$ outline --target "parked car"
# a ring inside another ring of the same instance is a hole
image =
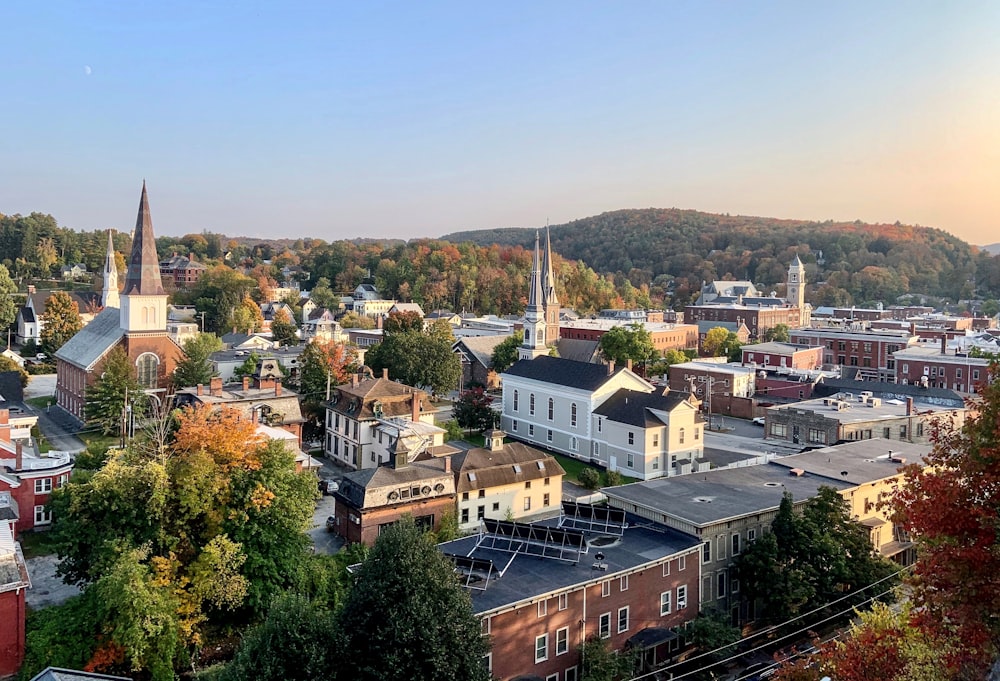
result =
[[[339,484],[336,480],[330,479],[321,479],[319,482],[319,491],[325,496],[334,494],[339,488]]]
[[[752,423],[763,427],[765,424],[765,417],[760,416],[762,417],[755,417],[752,419]]]

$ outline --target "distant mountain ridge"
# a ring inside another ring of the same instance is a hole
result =
[[[1000,255],[1000,242],[992,244],[979,247],[992,255]]]
[[[618,210],[550,227],[553,248],[559,256],[584,262],[598,272],[622,274],[636,286],[656,284],[694,291],[705,281],[721,279],[748,279],[766,287],[781,290],[789,262],[797,253],[807,265],[807,277],[813,288],[813,304],[887,303],[908,292],[959,299],[973,296],[972,282],[992,282],[984,293],[1000,294],[1000,274],[986,278],[977,275],[977,270],[999,268],[993,257],[941,229],[917,226],[855,222],[814,221],[714,214],[690,210],[649,208]],[[532,246],[535,228],[504,228],[451,233],[440,238],[448,242]]]

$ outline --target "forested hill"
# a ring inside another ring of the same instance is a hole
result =
[[[878,301],[891,302],[904,293],[913,292],[958,300],[981,296],[994,298],[1000,295],[1000,261],[942,230],[925,227],[855,222],[817,222],[714,214],[678,209],[643,209],[615,211],[551,227],[552,249],[564,258],[580,260],[598,272],[620,273],[638,287],[644,284],[673,291],[674,305],[695,294],[702,281],[721,279],[748,279],[769,289],[781,290],[789,263],[796,252],[806,265],[813,305],[863,304]],[[453,242],[531,246],[535,229],[510,228],[453,233],[441,238]]]

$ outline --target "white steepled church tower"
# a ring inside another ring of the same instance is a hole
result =
[[[101,303],[103,308],[120,308],[117,267],[115,261],[115,254],[112,236],[113,232],[110,228],[108,231],[108,244],[105,263],[103,273],[103,283]]]
[[[546,321],[544,305],[545,301],[540,263],[540,253],[539,236],[536,231],[535,246],[528,304],[525,311],[524,332],[524,340],[518,351],[518,359],[533,359],[539,356],[549,354],[546,345]]]

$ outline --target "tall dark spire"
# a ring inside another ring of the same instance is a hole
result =
[[[552,270],[551,244],[548,225],[546,225],[546,243],[542,268],[543,286],[546,305],[558,305],[558,299],[556,293],[554,277]]]
[[[145,181],[143,181],[142,191],[124,289],[121,295],[165,295],[160,276],[158,259],[149,206]]]
[[[539,233],[536,231],[535,245],[528,303],[527,307],[529,311],[534,308],[540,311],[544,301],[542,274],[540,270],[539,243]]]

